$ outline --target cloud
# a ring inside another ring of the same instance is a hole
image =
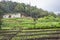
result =
[[[60,0],[40,0],[38,4],[37,5],[38,8],[42,8],[49,11],[58,11],[60,7],[59,3],[60,5]]]

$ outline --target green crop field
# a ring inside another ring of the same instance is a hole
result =
[[[34,22],[32,18],[31,19],[27,18],[8,18],[2,19],[3,23],[2,24],[2,29],[17,29],[21,28],[26,29],[38,29],[43,28],[41,29],[54,28],[60,28],[60,18],[55,18],[52,16],[50,17],[38,18],[39,19]]]

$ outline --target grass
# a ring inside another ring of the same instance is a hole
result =
[[[5,19],[2,19],[3,23],[2,23],[2,29],[21,29],[22,28],[26,30],[22,30],[22,33],[21,32],[18,33],[16,38],[16,36],[12,40],[20,40],[20,39],[23,39],[23,40],[27,38],[27,39],[34,39],[34,38],[44,38],[44,37],[49,37],[50,38],[50,37],[56,37],[58,35],[60,36],[60,34],[53,34],[60,31],[60,19],[57,18],[57,19],[55,19],[54,18],[52,19],[50,18],[48,19],[44,17],[44,18],[40,18],[36,21],[36,24],[34,25],[35,22],[33,21],[33,19],[29,19],[29,18],[5,18]],[[53,19],[54,19],[54,20]],[[14,32],[13,33],[14,33]],[[22,35],[22,36],[21,36]]]
[[[2,25],[3,23],[2,28],[3,30],[4,28],[7,29],[11,28],[9,29],[16,29],[17,27],[17,29],[21,28],[26,29],[39,29],[37,28],[42,29],[40,28],[44,29],[49,28],[47,29],[54,28],[60,28],[60,20],[58,23],[56,20],[54,21],[53,22],[46,19],[46,20],[45,22],[45,18],[40,18],[37,20],[35,25],[34,26],[35,21],[34,23],[33,19],[25,18],[6,18],[1,20],[3,21]],[[51,18],[51,20],[52,20],[52,19]],[[48,21],[50,22],[47,22]]]

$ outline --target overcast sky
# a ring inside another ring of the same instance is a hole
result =
[[[41,8],[45,10],[56,12],[60,12],[60,0],[12,0],[10,1],[14,1],[22,3],[29,4],[34,6],[38,6],[36,7]]]

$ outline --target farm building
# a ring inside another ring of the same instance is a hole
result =
[[[20,18],[21,16],[21,14],[19,13],[7,13],[6,15],[6,12],[3,16],[3,18]]]
[[[3,18],[16,18],[27,17],[31,17],[29,16],[24,13],[7,13],[6,15],[6,12],[3,16]]]

